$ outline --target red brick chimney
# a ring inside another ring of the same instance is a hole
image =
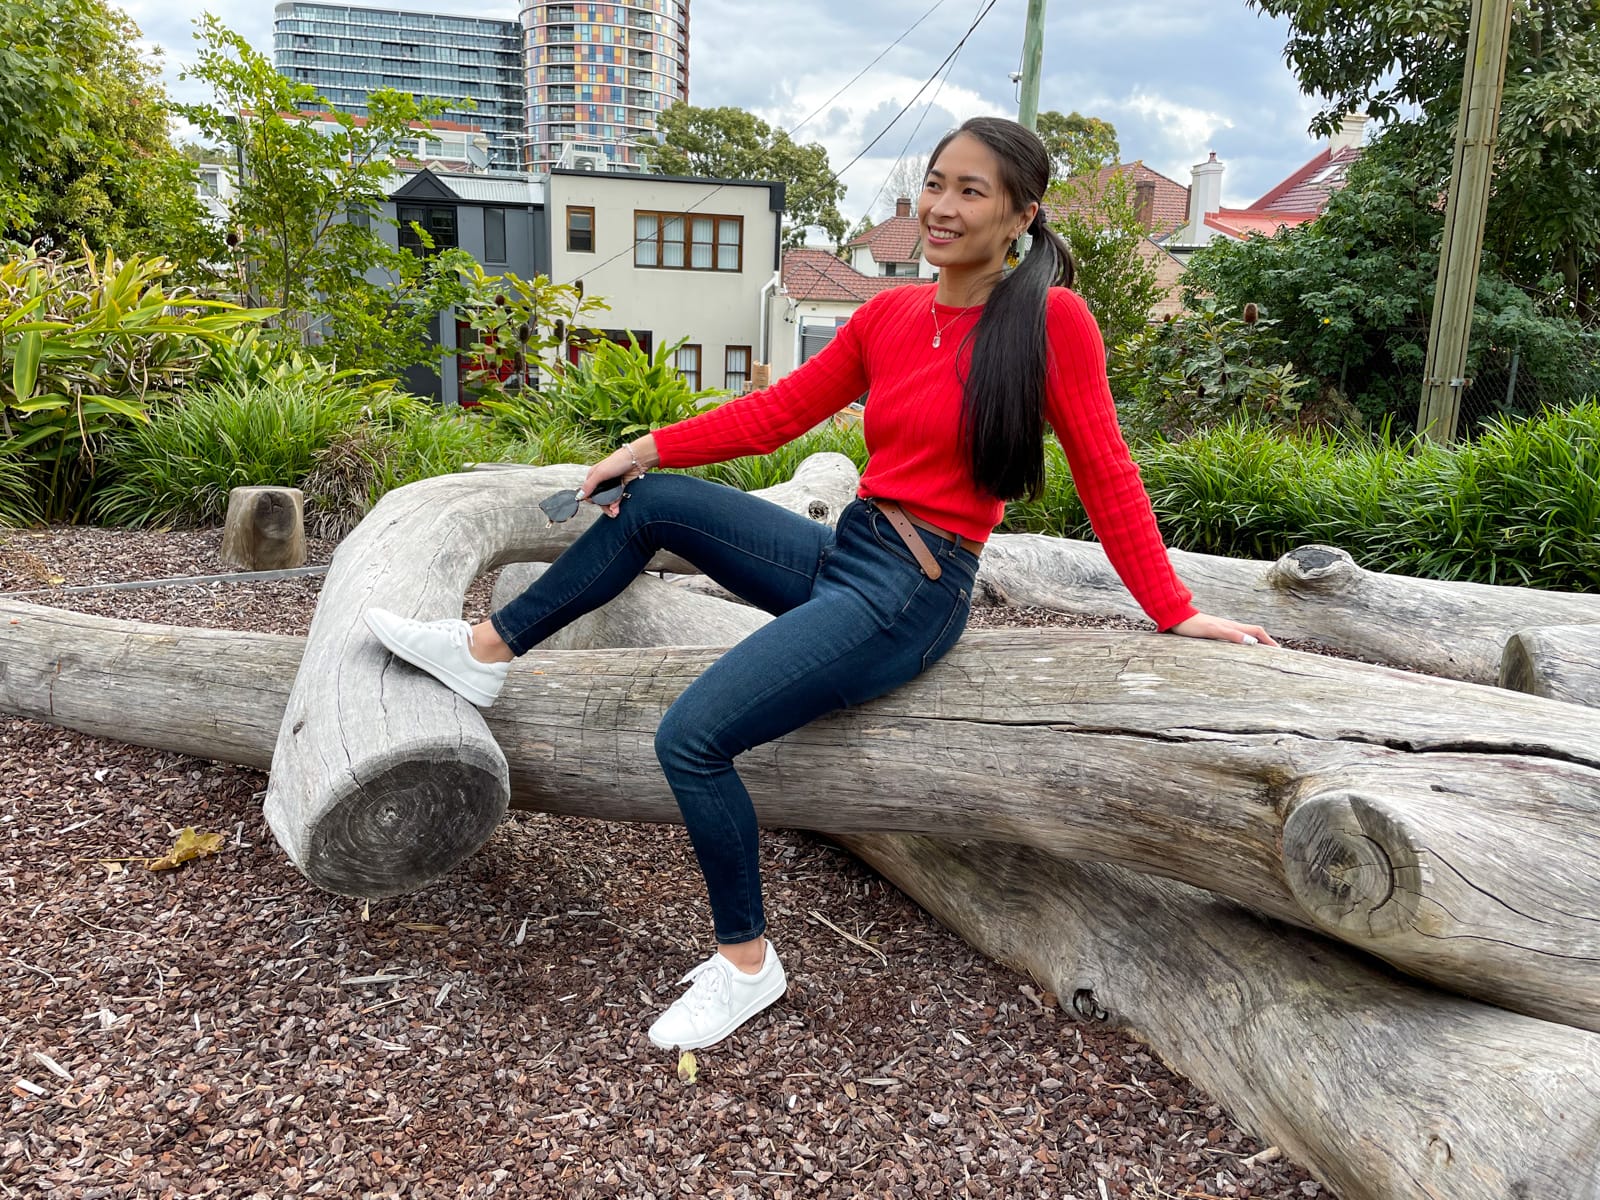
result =
[[[907,197],[900,197],[896,199],[896,206],[895,217],[907,217],[911,216],[911,200]]]
[[[1154,180],[1140,180],[1135,182],[1135,212],[1136,220],[1143,229],[1150,230],[1154,225],[1154,210],[1156,186]]]

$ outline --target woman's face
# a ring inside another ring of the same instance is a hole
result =
[[[985,144],[969,134],[959,134],[948,143],[928,171],[918,205],[918,217],[923,240],[924,257],[936,268],[999,272],[1013,239],[1029,226],[1038,204],[1018,212],[1002,182],[999,160]]]

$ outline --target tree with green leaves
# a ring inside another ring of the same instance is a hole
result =
[[[189,269],[214,257],[221,250],[221,233],[209,226],[194,188],[192,172],[169,142],[170,107],[153,63],[138,48],[139,29],[124,15],[99,0],[0,2],[0,233],[22,243],[40,240],[67,250],[162,253]]]
[[[1074,289],[1083,297],[1100,326],[1106,345],[1112,349],[1139,333],[1150,319],[1150,312],[1162,294],[1155,265],[1140,247],[1149,234],[1139,220],[1134,189],[1129,179],[1119,172],[1104,182],[1083,176],[1053,184],[1045,199],[1053,228],[1065,239],[1072,253],[1076,269]]]
[[[244,165],[232,206],[238,258],[250,299],[283,310],[285,323],[302,330],[318,351],[346,365],[393,372],[444,353],[425,336],[431,319],[466,295],[461,273],[471,265],[470,257],[457,250],[421,256],[386,242],[379,230],[381,210],[394,169],[388,155],[396,141],[416,134],[448,104],[384,88],[370,94],[364,120],[335,110],[312,87],[286,79],[242,37],[208,14],[198,22],[199,55],[183,77],[208,84],[214,102],[184,106],[182,112],[212,144],[226,146]],[[426,231],[417,231],[425,245],[432,247]]]
[[[1117,162],[1121,153],[1114,125],[1099,118],[1084,116],[1075,111],[1067,115],[1052,110],[1038,113],[1036,130],[1052,159],[1052,177],[1059,179],[1090,173]]]
[[[1559,302],[1586,319],[1600,313],[1600,9],[1590,0],[1527,0],[1515,5],[1485,245],[1485,265],[1512,282],[1539,291],[1559,290]],[[1466,0],[1250,0],[1252,7],[1290,22],[1286,55],[1306,92],[1323,100],[1313,129],[1330,132],[1346,112],[1362,110],[1410,131],[1412,158],[1404,170],[1415,186],[1437,192],[1449,178],[1472,3]]]
[[[1437,182],[1419,183],[1415,166],[1420,130],[1401,124],[1373,142],[1317,222],[1240,242],[1218,239],[1192,257],[1183,281],[1192,300],[1209,295],[1222,312],[1236,314],[1251,302],[1274,321],[1288,359],[1302,373],[1317,380],[1328,400],[1348,399],[1372,423],[1391,415],[1407,420],[1415,407],[1417,383],[1424,363],[1443,223]],[[1475,372],[1486,350],[1501,346],[1518,351],[1524,380],[1547,396],[1572,393],[1587,375],[1578,331],[1571,321],[1544,311],[1489,261],[1479,278],[1470,371]]]
[[[848,226],[838,207],[846,190],[831,170],[825,148],[818,143],[797,144],[783,129],[776,130],[749,112],[733,107],[702,108],[676,102],[658,115],[658,142],[643,146],[647,168],[659,174],[776,181],[785,184],[784,246],[804,246],[809,229],[820,228],[836,246],[842,243]]]

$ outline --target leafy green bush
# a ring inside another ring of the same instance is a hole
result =
[[[1168,543],[1179,549],[1268,560],[1313,541],[1344,548],[1365,568],[1432,578],[1591,591],[1600,587],[1600,401],[1589,401],[1527,421],[1494,423],[1477,442],[1448,447],[1383,433],[1375,439],[1325,431],[1277,432],[1236,422],[1178,441],[1159,440],[1135,448],[1145,483]],[[1009,506],[1005,528],[1075,537],[1091,536],[1059,450],[1051,452],[1043,500]]]
[[[73,260],[29,254],[0,263],[0,389],[0,451],[26,463],[38,515],[49,520],[81,518],[87,510],[96,472],[96,457],[106,437],[147,420],[147,406],[170,394],[196,372],[215,348],[270,313],[201,298],[182,287],[168,292],[163,283],[174,267],[164,260],[135,256],[122,263],[110,255]]]
[[[693,391],[673,364],[673,357],[684,341],[662,346],[649,355],[632,338],[626,346],[604,339],[592,342],[576,364],[566,365],[543,383],[538,411],[594,430],[609,446],[697,414],[705,400],[725,394],[713,389]],[[512,422],[523,418],[510,411],[519,401],[484,401],[484,406],[495,418]]]
[[[0,527],[29,525],[36,522],[39,515],[35,504],[32,486],[26,464],[8,454],[0,453]]]
[[[1305,383],[1286,362],[1280,340],[1271,332],[1272,321],[1258,321],[1252,310],[1238,316],[1222,314],[1213,301],[1205,301],[1193,310],[1171,320],[1148,326],[1116,347],[1107,362],[1113,390],[1123,405],[1123,420],[1132,437],[1177,437],[1237,419],[1277,425],[1292,425],[1300,414],[1299,393]]]
[[[219,384],[154,408],[150,421],[124,430],[110,441],[105,455],[110,481],[94,498],[99,518],[118,525],[188,524],[222,520],[230,488],[247,485],[298,486],[316,464],[318,454],[350,428],[369,422],[381,431],[414,420],[433,417],[424,402],[390,391],[376,397],[371,391],[298,377],[255,384]]]

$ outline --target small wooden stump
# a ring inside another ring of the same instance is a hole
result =
[[[227,565],[245,570],[271,570],[295,568],[304,565],[307,556],[304,526],[304,502],[301,490],[287,487],[249,486],[230,490],[220,559]]]

